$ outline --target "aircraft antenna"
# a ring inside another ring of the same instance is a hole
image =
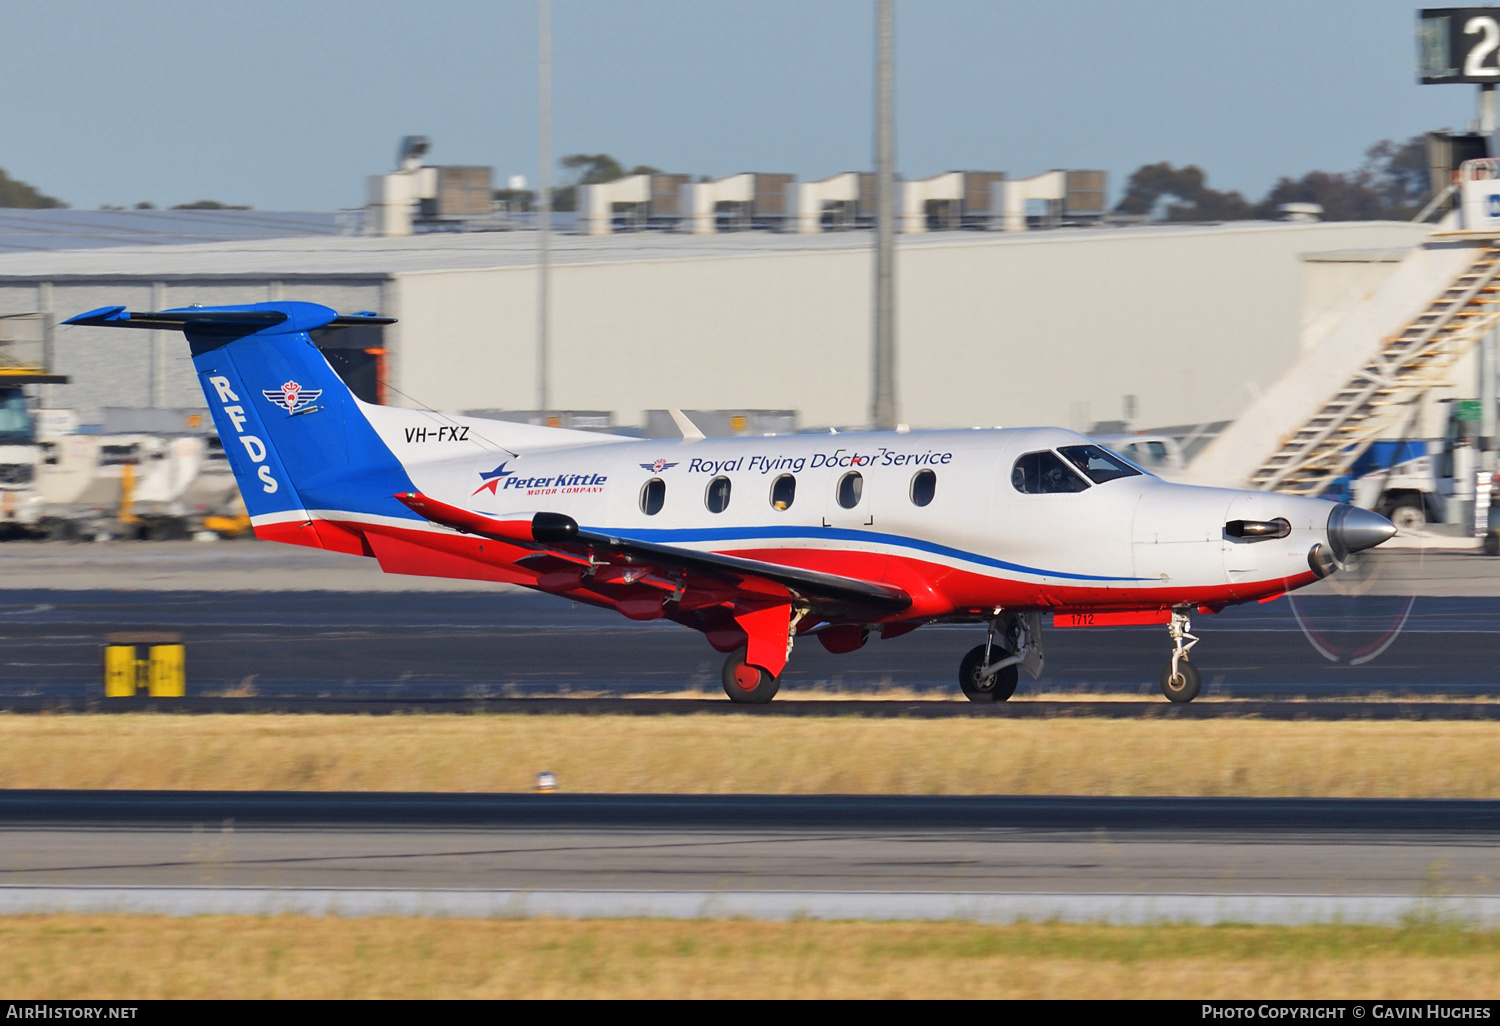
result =
[[[450,416],[432,408],[418,399],[403,392],[386,382],[381,380],[382,387],[406,399],[420,407],[425,411],[448,422],[453,425],[459,425],[457,421]],[[520,458],[520,454],[475,431],[475,437],[514,458]]]

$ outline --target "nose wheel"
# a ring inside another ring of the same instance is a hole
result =
[[[1186,612],[1174,609],[1169,626],[1169,632],[1174,644],[1172,659],[1162,671],[1160,682],[1162,692],[1172,703],[1187,703],[1197,697],[1201,690],[1201,674],[1188,660],[1188,652],[1201,640],[1190,633],[1190,622]]]

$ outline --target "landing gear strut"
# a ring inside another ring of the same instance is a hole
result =
[[[1169,633],[1174,644],[1172,659],[1162,671],[1160,681],[1162,692],[1172,703],[1187,703],[1197,697],[1201,689],[1201,674],[1188,660],[1188,652],[1201,640],[1189,633],[1191,625],[1187,614],[1184,610],[1174,609],[1169,626]]]
[[[1014,693],[1018,682],[1020,667],[1025,665],[1034,678],[1041,670],[1040,621],[1036,614],[999,613],[995,617],[990,623],[986,643],[975,647],[962,660],[959,672],[959,683],[964,695],[974,702],[1007,701]]]

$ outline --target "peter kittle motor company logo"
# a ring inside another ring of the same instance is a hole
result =
[[[495,496],[499,490],[522,491],[529,496],[590,493],[602,493],[608,476],[591,473],[561,473],[547,476],[529,477],[519,477],[515,471],[507,470],[507,460],[490,471],[479,471],[481,483],[471,495],[486,491]]]
[[[297,381],[287,381],[277,390],[263,390],[262,394],[268,401],[290,413],[295,412],[314,403],[321,395],[322,389],[304,389]]]
[[[643,463],[638,465],[642,468],[655,473],[660,473],[665,470],[670,469],[678,465],[676,462],[669,462],[662,459],[658,459],[651,463]]]

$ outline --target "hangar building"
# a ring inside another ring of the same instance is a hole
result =
[[[1141,427],[1232,420],[1354,305],[1372,292],[1432,227],[1405,223],[1242,222],[1233,224],[1062,229],[1036,232],[957,231],[898,237],[898,397],[901,419],[918,428],[1060,424],[1081,429],[1120,418]],[[428,233],[402,237],[324,235],[0,254],[0,328],[31,315],[44,326],[55,370],[73,383],[44,387],[43,405],[76,408],[83,423],[97,423],[102,407],[203,406],[182,339],[162,333],[112,333],[56,325],[62,318],[107,304],[143,309],[290,299],[396,316],[398,325],[340,341],[345,370],[388,403],[447,409],[535,409],[536,236],[530,231]],[[812,234],[741,232],[700,235],[661,232],[553,237],[551,392],[553,407],[612,411],[617,426],[642,425],[649,409],[795,409],[802,427],[863,425],[869,417],[873,252],[869,231]]]

